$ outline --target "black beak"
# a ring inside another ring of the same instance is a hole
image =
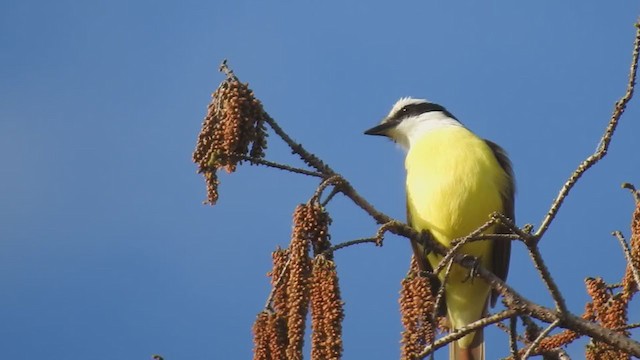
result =
[[[365,135],[373,135],[384,136],[388,136],[387,131],[394,127],[396,125],[394,122],[388,121],[389,122],[384,122],[374,127],[369,129],[364,132]]]

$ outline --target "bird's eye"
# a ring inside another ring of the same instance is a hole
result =
[[[405,107],[401,109],[400,111],[401,113],[405,113],[409,110]]]

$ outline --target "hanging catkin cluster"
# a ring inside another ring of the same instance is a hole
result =
[[[579,338],[579,334],[571,330],[565,330],[560,333],[552,335],[543,339],[536,349],[536,353],[543,354],[547,352],[552,351],[567,345]],[[542,330],[541,328],[531,321],[526,326],[524,337],[530,342],[534,341],[538,336]],[[586,303],[585,310],[581,317],[585,320],[590,321],[594,321],[593,306],[591,303]],[[523,356],[527,349],[522,349],[519,356]]]
[[[630,242],[631,258],[635,269],[640,269],[640,202],[637,202],[635,211],[634,211],[632,219],[631,228],[632,233]],[[623,288],[622,293],[628,303],[638,290],[638,285],[635,281],[632,272],[632,264],[627,264],[627,266],[622,283]]]
[[[627,337],[629,332],[619,329],[627,324],[627,304],[622,293],[612,294],[609,290],[606,283],[600,278],[587,278],[585,282],[588,294],[591,296],[595,318],[603,327],[616,330]],[[629,355],[605,343],[594,340],[587,346],[586,357],[589,360],[594,360],[598,359],[607,360],[613,360],[630,359]]]
[[[286,350],[288,345],[286,315],[287,311],[286,290],[286,284],[288,272],[286,270],[288,258],[288,250],[278,249],[272,253],[273,264],[272,271],[268,274],[271,278],[271,282],[273,289],[272,304],[271,309],[259,313],[253,327],[254,339],[254,360],[265,360],[286,359]]]
[[[249,89],[247,84],[242,83],[230,72],[225,79],[212,95],[212,100],[208,107],[208,111],[199,134],[196,148],[193,154],[193,161],[198,164],[198,172],[203,173],[207,184],[208,198],[206,202],[213,205],[218,200],[218,193],[217,188],[219,183],[216,172],[219,169],[223,168],[229,173],[235,171],[237,164],[241,163],[244,156],[249,156],[253,158],[263,158],[265,149],[267,133],[264,125],[266,115],[259,100],[254,97],[253,91]]]
[[[311,292],[317,293],[313,301],[319,301],[317,305],[311,305],[312,310],[322,308],[322,327],[313,327],[312,339],[319,339],[315,335],[316,328],[322,333],[322,356],[315,358],[312,354],[312,359],[339,359],[342,351],[341,326],[343,315],[337,276],[334,263],[326,259],[320,266],[314,262],[314,271],[309,254],[312,246],[322,252],[330,248],[328,228],[331,219],[317,201],[297,206],[293,216],[293,230],[289,248],[285,250],[279,249],[272,254],[273,266],[271,273],[272,293],[268,310],[259,314],[254,325],[254,360],[302,359],[302,354],[307,314],[311,303]],[[318,292],[322,292],[321,296],[317,296]]]
[[[334,262],[325,258],[325,257],[319,254],[312,262],[311,297],[311,324],[312,334],[311,359],[318,360],[336,360],[341,358],[342,352],[342,321],[344,317],[343,304],[341,300],[337,274]]]
[[[404,329],[401,336],[401,359],[412,359],[423,350],[425,346],[433,342],[435,335],[435,330],[433,326],[432,317],[434,314],[435,298],[431,291],[430,281],[427,277],[419,276],[419,269],[415,257],[412,257],[410,267],[406,277],[401,281],[400,304],[401,319]]]

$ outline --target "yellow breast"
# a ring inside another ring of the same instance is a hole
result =
[[[414,226],[418,230],[430,230],[437,240],[446,245],[453,239],[465,236],[488,220],[491,212],[503,210],[500,190],[507,182],[506,176],[489,147],[484,141],[465,128],[452,126],[427,132],[417,143],[412,143],[406,158],[408,206],[411,213]]]
[[[434,239],[448,247],[453,239],[464,237],[488,221],[491,212],[503,212],[501,193],[508,179],[489,147],[485,142],[463,127],[452,126],[430,131],[410,147],[406,160],[408,205],[413,227],[418,231],[429,230]],[[481,279],[468,280],[468,269],[454,265],[445,286],[446,303],[449,318],[454,328],[460,328],[480,318],[485,308],[490,289],[487,283]],[[460,251],[478,258],[484,267],[491,269],[492,259],[492,241],[477,241],[465,245]],[[468,348],[475,335],[470,334],[457,341],[460,346]],[[434,269],[440,261],[441,257],[431,253],[426,257]],[[440,272],[439,277],[443,282],[444,272]]]

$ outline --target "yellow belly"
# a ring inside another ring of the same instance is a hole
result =
[[[406,158],[408,206],[414,228],[419,231],[429,230],[435,240],[449,247],[452,240],[465,236],[486,222],[492,212],[503,211],[501,191],[508,179],[487,144],[464,127],[447,127],[426,133],[417,143],[412,143]],[[454,265],[445,286],[445,292],[449,318],[454,328],[459,328],[481,318],[490,290],[487,283],[477,278],[467,281],[468,271],[460,266]],[[483,266],[491,269],[492,241],[480,241],[467,244],[462,248],[462,252],[479,258]],[[432,267],[436,267],[441,257],[430,254],[428,259]],[[464,347],[473,340],[472,334],[458,341]],[[444,273],[439,274],[442,281]]]

